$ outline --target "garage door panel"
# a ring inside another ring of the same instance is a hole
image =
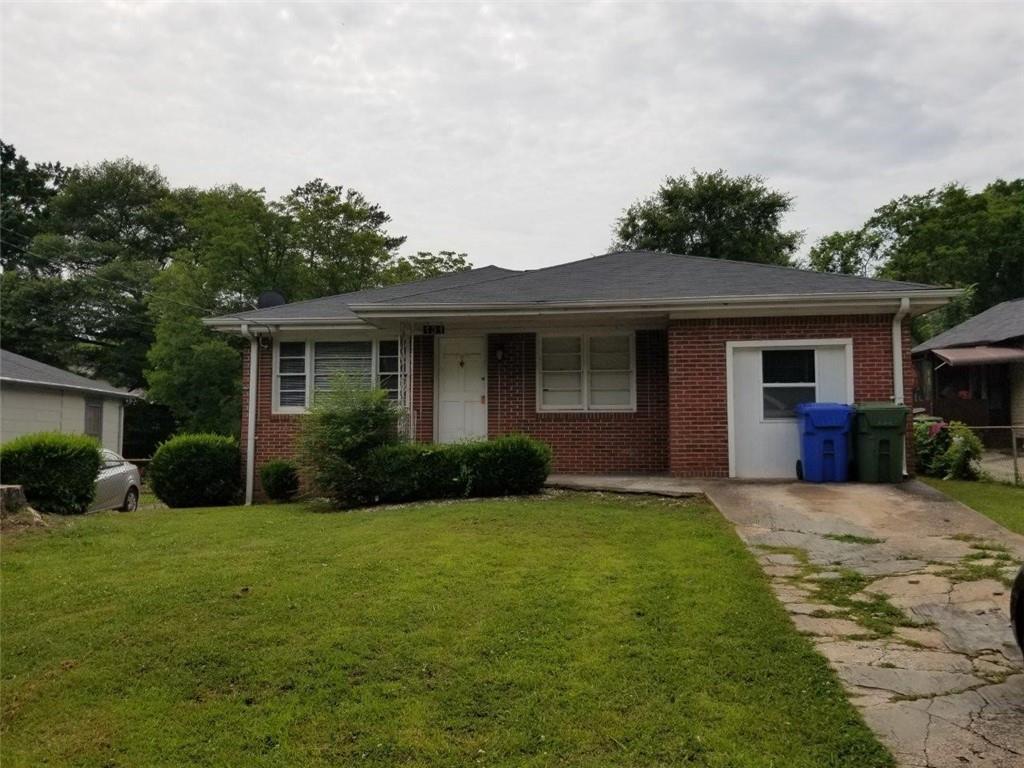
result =
[[[793,478],[799,453],[799,434],[796,418],[790,414],[793,406],[800,402],[848,402],[852,400],[847,341],[822,343],[810,340],[799,344],[766,342],[759,346],[739,345],[731,347],[730,422],[732,475],[744,478]]]

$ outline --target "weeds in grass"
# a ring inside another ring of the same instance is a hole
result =
[[[960,562],[937,574],[955,582],[961,582],[978,581],[990,579],[998,581],[1008,588],[1012,586],[1013,580],[1003,572],[1006,566],[1003,561],[989,564],[983,564],[963,559]]]
[[[870,583],[870,579],[852,570],[842,570],[839,578],[815,583],[816,590],[813,596],[816,600],[830,604],[842,610],[842,617],[850,619],[879,635],[887,636],[892,634],[896,626],[920,627],[921,624],[912,620],[898,607],[892,604],[884,594],[865,593],[860,599],[853,599],[854,595],[862,593],[864,588]]]
[[[836,610],[821,609],[812,613],[814,617],[849,618],[877,635],[890,636],[896,626],[922,627],[927,625],[914,621],[884,595],[867,593],[858,599],[853,599],[853,595],[861,593],[871,580],[853,570],[845,569],[838,572],[838,578],[812,581],[807,585],[815,590],[811,597],[814,601],[831,606]],[[810,577],[823,572],[822,568],[811,563],[805,549],[789,546],[757,545],[760,550],[771,553],[790,555],[800,563],[801,569],[799,574],[788,579],[794,583],[806,582]]]

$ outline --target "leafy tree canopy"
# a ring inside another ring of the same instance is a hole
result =
[[[722,169],[706,174],[695,170],[688,176],[668,177],[653,195],[628,207],[615,224],[616,248],[632,250],[650,250],[772,264],[789,265],[803,238],[802,232],[782,230],[782,218],[792,209],[793,196],[769,188],[760,176],[730,177]]]
[[[232,185],[203,190],[192,188],[172,189],[158,170],[125,158],[71,169],[55,164],[31,164],[8,144],[0,143],[3,175],[3,312],[0,316],[4,347],[33,358],[105,379],[117,385],[147,388],[150,400],[170,407],[181,428],[235,432],[239,423],[240,340],[207,331],[201,318],[253,308],[259,292],[278,289],[291,301],[313,298],[469,269],[467,255],[446,251],[399,255],[406,238],[388,233],[389,215],[357,191],[314,179],[277,200],[268,200],[264,192]]]
[[[809,253],[812,269],[971,289],[965,296],[942,312],[929,315],[916,329],[925,338],[1007,299],[1024,296],[1024,178],[1011,181],[996,180],[975,194],[959,184],[952,184],[917,195],[902,196],[878,208],[860,230],[833,233],[819,240]]]

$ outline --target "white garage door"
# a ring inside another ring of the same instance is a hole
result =
[[[837,402],[848,403],[853,401],[852,367],[852,342],[846,339],[771,342],[733,342],[728,345],[730,475],[742,478],[795,478],[796,461],[799,457],[799,435],[793,408],[800,402]]]

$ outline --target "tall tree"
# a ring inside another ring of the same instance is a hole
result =
[[[792,208],[793,196],[769,188],[760,176],[729,177],[722,169],[707,174],[693,170],[690,176],[668,177],[653,195],[628,207],[615,224],[616,247],[622,249],[652,250],[700,256],[773,264],[788,265],[802,240],[802,231],[783,231],[782,218]]]
[[[67,172],[59,163],[30,163],[25,157],[18,154],[14,146],[0,140],[0,263],[5,271],[18,270],[32,274],[45,270],[46,265],[33,255],[30,248],[33,239],[40,230],[40,223],[45,217],[47,206],[62,184]]]
[[[960,302],[918,324],[917,331],[923,335],[938,332],[1004,300],[1024,296],[1024,178],[1010,181],[996,180],[976,194],[957,183],[916,195],[902,196],[878,208],[860,230],[834,233],[823,238],[810,250],[811,267],[824,271],[863,274],[884,278],[972,289]]]
[[[47,201],[44,213],[33,221],[34,235],[16,263],[4,264],[19,276],[5,279],[5,302],[26,307],[42,298],[50,298],[33,312],[4,312],[0,321],[6,347],[60,366],[78,369],[121,386],[142,387],[144,357],[154,335],[145,304],[150,282],[184,237],[181,215],[159,170],[124,159],[74,169],[64,174],[60,188]]]
[[[430,276],[469,268],[465,254],[421,252],[409,258],[395,254],[405,238],[392,236],[384,229],[391,217],[356,191],[329,185],[319,179],[297,188],[279,201],[268,202],[263,191],[231,186],[190,193],[180,208],[186,210],[187,245],[175,252],[173,263],[155,278],[148,308],[156,322],[155,340],[148,352],[147,382],[151,398],[170,407],[185,429],[227,432],[237,430],[241,372],[239,343],[229,337],[209,331],[200,323],[203,315],[224,314],[252,309],[260,292],[276,288],[291,300],[302,300]]]
[[[290,298],[300,299],[355,291],[378,283],[382,273],[407,238],[389,234],[385,228],[390,222],[390,216],[355,190],[328,184],[319,177],[294,189],[273,207],[290,221],[290,246],[298,268]]]
[[[397,257],[388,263],[380,276],[379,282],[384,285],[409,282],[435,277],[446,274],[465,271],[471,268],[467,254],[448,250],[442,250],[437,252],[421,251],[411,256]]]

